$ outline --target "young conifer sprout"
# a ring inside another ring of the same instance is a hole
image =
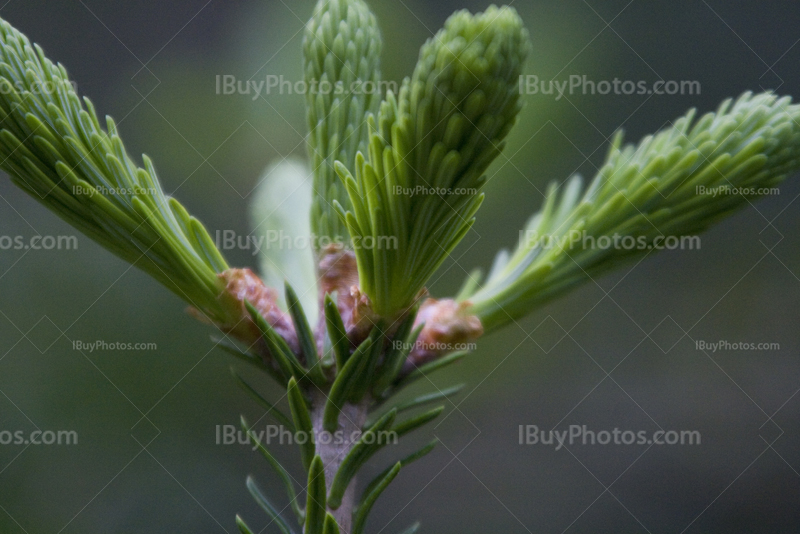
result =
[[[529,310],[626,261],[634,261],[679,239],[695,236],[729,214],[752,203],[760,193],[774,187],[800,168],[800,106],[768,93],[756,95],[746,93],[736,100],[723,102],[716,113],[708,113],[696,121],[694,109],[676,121],[673,126],[634,145],[623,146],[621,133],[614,138],[605,163],[589,186],[583,190],[581,177],[572,177],[561,190],[552,183],[544,207],[527,223],[518,249],[511,255],[503,251],[498,257],[486,283],[461,295],[459,299],[473,303],[471,312],[478,316],[486,329],[494,329],[526,314]],[[725,189],[739,192],[735,194],[711,194]]]
[[[376,246],[356,248],[361,290],[370,298],[373,309],[379,316],[390,317],[413,304],[426,282],[470,229],[483,198],[480,192],[485,180],[484,171],[502,150],[503,140],[513,126],[521,105],[517,82],[530,47],[527,33],[514,9],[493,7],[475,17],[464,10],[450,17],[442,30],[424,44],[413,76],[404,82],[398,96],[389,93],[372,125],[368,153],[356,156],[354,175],[348,168],[347,162],[339,162],[337,169],[347,188],[353,210],[337,205],[353,237]]]
[[[352,165],[357,152],[366,152],[368,133],[367,116],[377,114],[380,103],[380,57],[382,46],[380,31],[375,17],[363,1],[333,1],[326,3],[319,3],[306,27],[303,43],[305,78],[309,90],[306,98],[309,133],[307,146],[314,171],[314,191],[311,217],[313,230],[320,238],[343,244],[349,236],[346,227],[333,208],[333,201],[350,206],[344,186],[335,174],[335,164],[337,160]]]
[[[249,269],[230,268],[201,223],[162,190],[153,163],[144,155],[141,168],[126,151],[113,119],[101,123],[89,99],[80,100],[63,67],[48,60],[43,51],[5,21],[0,22],[0,168],[26,193],[119,257],[146,272],[190,305],[191,312],[220,331],[216,345],[275,380],[289,410],[276,406],[278,395],[260,392],[237,370],[234,381],[282,426],[308,437],[298,446],[302,477],[280,464],[243,416],[240,424],[285,490],[286,501],[272,503],[252,476],[245,487],[269,518],[271,532],[314,534],[365,534],[374,504],[404,468],[434,450],[435,440],[408,456],[385,463],[373,480],[358,479],[363,467],[388,445],[437,419],[460,386],[398,401],[396,395],[410,384],[462,359],[467,354],[450,349],[524,316],[551,299],[628,261],[638,261],[663,247],[666,239],[692,236],[756,200],[759,189],[773,187],[800,168],[800,106],[774,94],[746,94],[695,120],[694,111],[636,145],[623,145],[621,133],[615,137],[603,166],[585,189],[580,176],[550,187],[542,209],[531,218],[514,253],[502,252],[485,281],[475,274],[455,298],[425,299],[427,282],[471,229],[481,203],[487,168],[498,156],[523,104],[517,84],[531,48],[528,33],[514,8],[491,6],[478,15],[459,10],[421,49],[417,66],[398,92],[381,94],[380,57],[382,42],[376,18],[363,0],[319,0],[305,31],[303,50],[306,83],[322,89],[307,96],[309,166],[289,162],[271,167],[252,213],[257,226],[282,225],[299,234],[311,232],[333,244],[313,250],[269,252],[262,259],[269,285]],[[752,195],[701,194],[722,187],[754,191]],[[259,532],[237,515],[235,525],[244,534]],[[309,207],[310,219],[297,224],[297,207]],[[314,187],[295,187],[311,173]],[[279,198],[299,191],[300,198]],[[403,532],[415,534],[418,523]],[[38,90],[46,82],[54,91]]]
[[[64,67],[52,63],[37,46],[4,20],[0,24],[2,51],[0,67],[0,166],[16,184],[63,219],[120,257],[145,271],[212,320],[223,323],[231,320],[231,313],[216,299],[224,285],[216,275],[229,267],[200,222],[189,215],[180,203],[163,193],[152,162],[145,155],[143,168],[138,167],[128,155],[111,118],[106,118],[106,130],[100,123],[91,101],[78,97]]]

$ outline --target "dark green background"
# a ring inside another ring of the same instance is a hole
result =
[[[772,196],[704,235],[701,250],[666,252],[587,286],[483,341],[479,350],[458,368],[434,379],[438,388],[464,380],[470,385],[435,432],[445,446],[403,473],[376,507],[369,532],[398,532],[418,518],[427,533],[800,532],[800,396],[799,263],[800,184],[795,176]],[[262,460],[245,447],[215,446],[215,425],[236,424],[240,412],[255,420],[263,414],[229,380],[230,357],[212,350],[208,329],[183,313],[184,304],[145,276],[81,237],[79,251],[1,251],[0,263],[0,430],[76,430],[81,438],[77,447],[0,446],[0,533],[112,533],[233,532],[236,512],[260,529],[266,523],[244,488],[245,475],[252,472],[280,503],[283,496]],[[312,11],[311,1],[185,0],[181,1],[9,0],[0,13],[67,66],[82,92],[118,121],[131,153],[147,152],[155,161],[164,185],[210,228],[248,233],[247,200],[265,166],[288,154],[304,156],[304,104],[302,96],[275,95],[253,102],[246,96],[216,96],[215,75],[233,74],[244,80],[258,72],[300,79],[301,27]],[[534,51],[526,71],[543,79],[585,75],[594,80],[699,80],[701,96],[572,96],[557,102],[552,97],[532,96],[505,153],[492,169],[488,197],[474,230],[431,286],[435,295],[451,294],[471,267],[488,267],[497,248],[514,245],[518,230],[540,204],[545,184],[577,172],[590,176],[603,159],[608,137],[621,126],[633,140],[666,125],[693,105],[706,112],[727,97],[762,88],[800,96],[800,6],[797,2],[649,1],[515,1],[532,35]],[[479,1],[373,0],[385,37],[384,76],[397,81],[412,71],[419,46],[457,8],[485,8]],[[518,445],[518,425],[546,427],[583,424],[594,430],[700,430],[703,444],[695,447],[575,446],[568,450]],[[0,178],[0,235],[71,235],[73,230]],[[704,353],[695,349],[695,340],[780,343],[778,351]],[[72,351],[72,340],[158,344],[157,352],[86,352]],[[256,266],[252,255],[242,251],[229,254],[231,264]],[[378,473],[399,451],[383,453],[368,471]],[[278,450],[300,477],[294,449]],[[430,430],[411,440],[422,444]]]

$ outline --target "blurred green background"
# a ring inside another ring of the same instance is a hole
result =
[[[433,380],[441,387],[465,380],[470,385],[434,431],[444,446],[404,472],[378,504],[368,531],[396,533],[419,518],[426,533],[800,532],[800,360],[800,278],[798,177],[792,178],[775,194],[704,235],[701,250],[666,252],[587,286],[481,342],[480,349],[459,367]],[[80,436],[77,447],[0,445],[0,533],[100,533],[233,532],[236,512],[260,528],[267,524],[244,488],[245,475],[254,473],[270,495],[282,503],[282,493],[261,459],[246,447],[215,445],[216,425],[236,425],[241,412],[254,421],[263,414],[229,379],[231,358],[212,348],[210,330],[184,313],[184,304],[142,274],[80,236],[78,251],[0,250],[0,431],[73,430]],[[101,113],[115,116],[132,154],[147,152],[155,161],[165,188],[203,220],[209,229],[248,233],[247,203],[264,167],[288,155],[304,157],[304,101],[301,95],[216,95],[216,76],[300,78],[301,30],[314,5],[310,0],[67,1],[9,0],[0,14],[66,65],[82,93],[91,97]],[[519,227],[539,206],[546,183],[579,172],[591,176],[604,157],[608,137],[621,126],[632,141],[665,125],[693,106],[708,112],[726,97],[761,88],[800,96],[800,6],[797,2],[540,1],[514,2],[531,32],[535,48],[526,71],[545,79],[584,75],[593,80],[699,80],[701,95],[605,95],[532,96],[502,158],[492,167],[488,195],[475,229],[431,284],[434,295],[450,295],[474,266],[488,267],[497,249],[514,245]],[[398,81],[412,71],[420,45],[457,9],[481,10],[486,4],[473,0],[372,0],[385,37],[384,78]],[[699,430],[701,446],[572,446],[568,450],[518,444],[519,424],[564,430],[574,423],[595,430]],[[73,230],[0,178],[0,235],[74,235]],[[780,350],[704,352],[695,348],[697,340],[780,344]],[[73,341],[157,343],[156,351],[76,351]],[[230,251],[231,264],[256,267],[256,259],[246,251]],[[377,474],[398,451],[391,450],[378,457],[370,471]],[[283,447],[278,454],[301,473],[293,448]],[[401,448],[429,440],[429,430]]]

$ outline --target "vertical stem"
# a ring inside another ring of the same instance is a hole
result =
[[[325,476],[328,492],[343,460],[352,449],[367,418],[367,407],[365,403],[355,405],[347,403],[342,408],[337,433],[329,440],[317,439],[317,453],[321,458],[325,467]],[[351,534],[353,514],[355,505],[355,478],[347,489],[341,504],[336,510],[328,510],[335,518],[339,526],[341,534]],[[326,393],[316,389],[311,394],[311,411],[313,428],[316,436],[322,436],[325,431],[323,423],[323,414],[327,397]],[[324,444],[320,441],[329,441]]]

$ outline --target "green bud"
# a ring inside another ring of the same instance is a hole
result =
[[[363,0],[320,0],[306,28],[303,42],[305,79],[308,89],[306,97],[309,129],[308,150],[314,172],[314,197],[311,214],[312,230],[318,236],[344,242],[348,236],[346,227],[333,208],[334,201],[349,207],[346,190],[334,171],[334,162],[339,161],[352,168],[357,151],[365,151],[368,133],[366,116],[377,113],[380,100],[380,58],[382,42],[376,19]]]
[[[379,315],[390,316],[412,304],[426,282],[470,229],[483,198],[481,192],[487,167],[502,151],[504,139],[513,125],[521,106],[517,82],[530,47],[527,33],[515,9],[490,7],[485,13],[474,15],[462,10],[450,17],[441,31],[423,46],[413,77],[405,81],[397,98],[391,92],[382,104],[365,157],[357,157],[355,178],[342,166],[338,167],[349,192],[353,210],[341,207],[352,236],[364,241],[364,248],[356,247],[361,285]]]

